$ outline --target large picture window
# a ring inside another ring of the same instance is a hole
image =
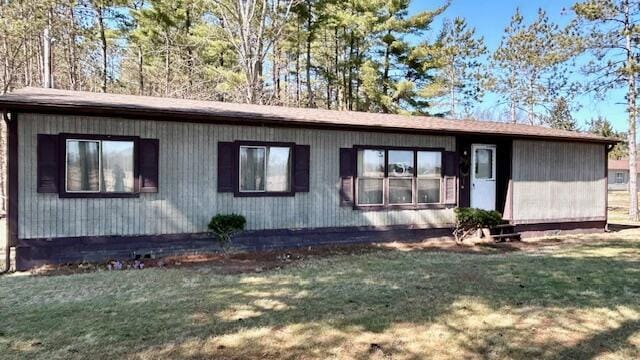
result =
[[[263,146],[245,145],[239,147],[239,191],[242,193],[287,193],[291,191],[291,158],[292,152],[290,146]]]
[[[65,193],[124,194],[130,194],[135,192],[135,140],[101,140],[74,138],[67,138],[65,144]]]
[[[357,152],[357,162],[356,205],[361,206],[415,206],[441,203],[442,157],[442,150],[429,150],[393,148],[383,149],[369,148],[359,148]]]

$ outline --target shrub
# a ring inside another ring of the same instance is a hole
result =
[[[493,227],[502,223],[502,215],[498,212],[472,208],[455,208],[456,220],[456,226],[454,230],[454,235],[457,242],[460,243],[471,234],[479,229]]]
[[[228,248],[230,245],[232,236],[244,230],[246,224],[246,220],[244,216],[236,214],[216,214],[211,220],[208,225],[209,230],[214,233],[216,237],[221,244],[222,249],[226,253]]]

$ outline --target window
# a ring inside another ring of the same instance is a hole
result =
[[[358,153],[358,164],[357,168],[358,182],[358,199],[360,204],[365,205],[382,205],[384,196],[385,153],[383,150],[360,150]]]
[[[616,172],[616,177],[615,177],[617,185],[618,184],[624,184],[625,182],[625,176],[623,172]]]
[[[494,178],[493,169],[493,150],[491,149],[480,148],[475,150],[475,155],[476,159],[475,164],[475,179],[485,179],[489,180]]]
[[[239,155],[239,191],[245,193],[286,193],[291,191],[291,155],[292,151],[290,146],[258,146],[248,145],[246,146],[240,146]]]
[[[417,181],[417,191],[418,203],[423,204],[440,203],[442,164],[442,157],[440,152],[434,152],[418,151],[417,168],[418,168]]]
[[[100,140],[67,138],[65,145],[65,192],[70,193],[133,193],[135,181],[134,154],[135,141],[131,140]]]
[[[388,149],[371,149],[363,148],[357,150],[357,163],[356,204],[360,206],[414,206],[441,203],[442,150]]]

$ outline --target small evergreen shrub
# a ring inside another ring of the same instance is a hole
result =
[[[219,241],[224,252],[226,253],[231,244],[231,238],[238,233],[244,230],[246,224],[246,220],[244,216],[237,214],[216,214],[211,220],[208,225],[209,230],[215,235],[218,241]]]
[[[502,223],[502,215],[498,212],[472,208],[455,208],[456,220],[456,226],[454,230],[454,235],[457,242],[459,243],[479,229],[493,227]]]

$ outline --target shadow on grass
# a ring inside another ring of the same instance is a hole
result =
[[[53,278],[0,278],[0,320],[8,329],[0,338],[0,347],[7,342],[6,351],[18,343],[40,342],[38,346],[25,352],[15,351],[15,355],[62,356],[69,354],[87,356],[99,354],[105,349],[117,356],[202,358],[219,356],[233,358],[283,358],[340,356],[342,352],[356,358],[402,354],[402,358],[421,358],[430,353],[454,351],[451,356],[504,357],[536,356],[547,357],[595,353],[598,337],[588,323],[589,313],[625,307],[640,311],[639,295],[630,289],[640,289],[640,277],[628,275],[640,268],[640,261],[607,257],[554,257],[520,253],[491,256],[416,252],[379,251],[356,256],[335,256],[279,271],[241,276],[219,276],[208,273],[206,268],[115,273],[99,273]],[[623,323],[618,329],[607,329],[613,347],[638,329],[623,314],[618,316]],[[591,335],[572,348],[554,336],[554,331]],[[619,246],[635,248],[636,244],[621,242]],[[593,318],[607,318],[598,312]],[[533,328],[543,332],[532,335]]]

